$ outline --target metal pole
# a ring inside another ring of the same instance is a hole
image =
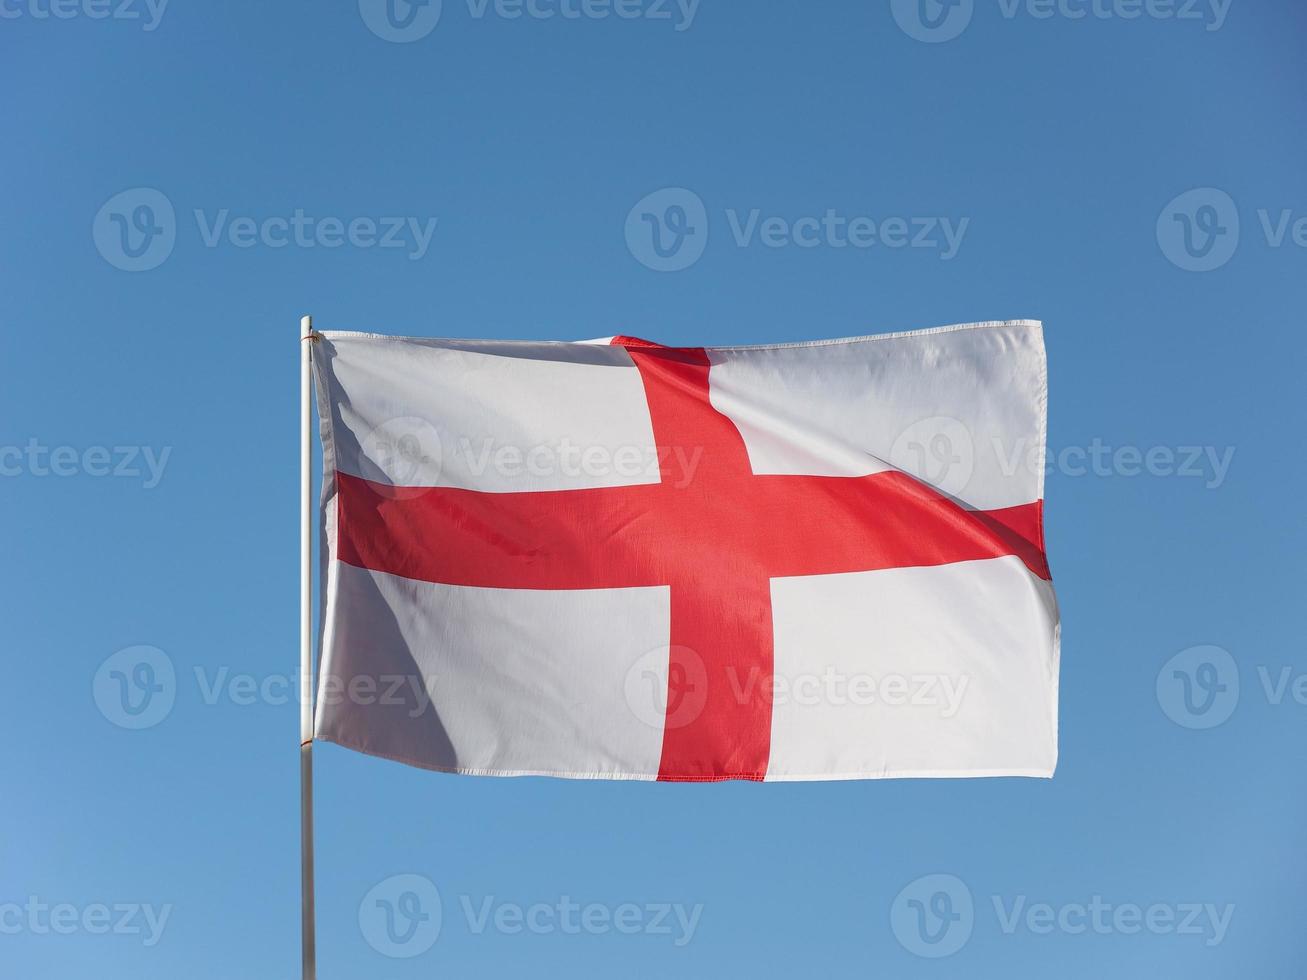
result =
[[[312,454],[312,354],[313,334],[311,316],[303,316],[300,322],[301,383],[300,480],[300,747],[302,942],[302,980],[316,979],[312,745],[313,739],[312,560],[313,513],[311,464]]]

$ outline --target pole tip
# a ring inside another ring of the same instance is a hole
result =
[[[312,330],[312,319],[311,315],[303,315],[300,320],[300,328],[302,333],[306,334]]]

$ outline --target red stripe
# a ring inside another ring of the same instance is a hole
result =
[[[348,564],[410,578],[456,585],[528,589],[576,589],[666,585],[671,589],[670,679],[660,778],[672,780],[762,779],[769,755],[773,650],[770,582],[771,578],[930,565],[1016,555],[1041,579],[1050,577],[1042,546],[1041,501],[994,511],[969,511],[901,472],[849,477],[752,475],[746,448],[732,421],[713,409],[708,395],[709,360],[703,349],[665,349],[622,338],[643,378],[662,469],[662,482],[650,485],[563,491],[491,493],[445,488],[394,488],[338,472],[338,556]],[[682,711],[687,695],[698,711]]]
[[[662,569],[671,587],[668,722],[665,726],[659,778],[665,780],[763,779],[769,758],[772,703],[773,635],[769,573],[749,553],[750,544],[771,537],[774,528],[760,526],[751,510],[752,477],[747,450],[733,422],[712,407],[709,394],[709,359],[703,349],[665,350],[633,345],[627,348],[642,377],[656,445],[663,463],[661,489],[667,514],[658,533]],[[703,684],[703,694],[691,703],[701,708],[687,718],[677,715],[675,699],[694,695],[677,686]],[[741,686],[745,677],[756,682],[750,687]]]
[[[694,569],[703,548],[727,549],[733,566],[752,564],[769,578],[933,565],[1016,555],[1041,579],[1051,578],[1038,540],[1041,501],[995,511],[964,510],[903,474],[889,472],[854,478],[761,476],[745,508],[699,515],[660,486],[518,493],[489,493],[447,488],[395,488],[338,471],[339,505],[338,557],[349,564],[430,582],[517,589],[579,589],[665,585]],[[668,525],[688,516],[690,525]]]

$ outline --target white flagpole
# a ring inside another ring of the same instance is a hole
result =
[[[314,885],[313,783],[312,758],[314,690],[313,686],[312,627],[312,548],[313,520],[311,463],[312,453],[312,355],[313,333],[311,316],[305,315],[300,322],[301,376],[300,491],[300,744],[302,943],[302,980],[316,980]]]

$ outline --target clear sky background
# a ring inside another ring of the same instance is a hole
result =
[[[692,12],[653,0],[584,8],[540,0],[533,13],[461,0],[432,5],[172,0],[164,8],[73,0],[0,1],[0,311],[3,672],[0,725],[7,747],[0,824],[0,976],[20,978],[284,978],[298,975],[298,715],[281,682],[297,672],[297,319],[311,311],[319,328],[446,336],[573,339],[629,333],[671,344],[766,343],[1019,317],[1045,320],[1051,372],[1048,546],[1063,613],[1060,767],[1055,779],[699,786],[439,776],[323,745],[317,750],[320,961],[322,978],[498,976],[1301,977],[1307,861],[1303,635],[1303,318],[1307,262],[1304,99],[1306,8],[1296,0],[1166,0],[760,3],[703,0]],[[417,955],[395,959],[359,913],[371,888],[403,873],[429,879],[442,899],[439,939]],[[675,271],[625,223],[642,197],[680,187],[704,206]],[[564,899],[602,910],[639,906],[639,930],[511,930],[512,910]],[[323,223],[394,217],[434,230],[426,246],[407,229],[392,248]],[[810,221],[869,217],[890,240],[853,248]],[[114,708],[115,674],[147,683],[151,664],[159,697],[139,716]],[[657,931],[646,907],[702,908],[691,936]],[[754,211],[786,222],[804,240],[736,236]],[[936,230],[896,248],[893,218]],[[279,247],[297,210],[315,223]],[[951,251],[939,227],[966,228]]]

